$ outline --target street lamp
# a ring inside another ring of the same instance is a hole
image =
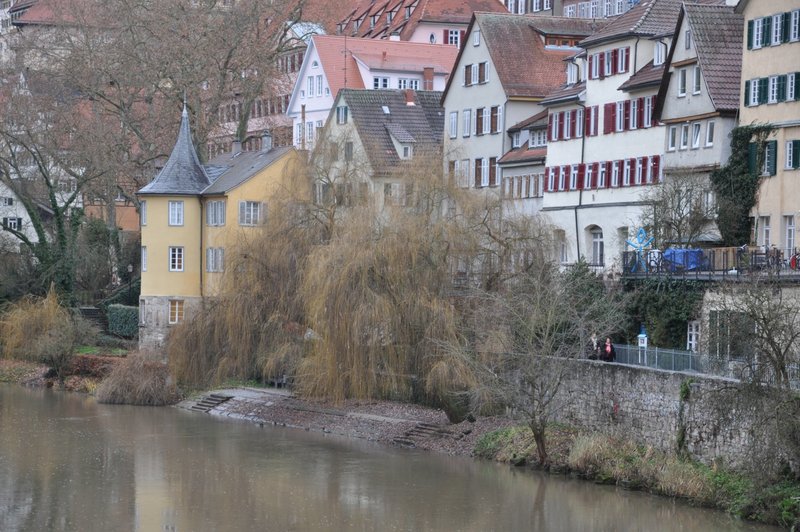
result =
[[[132,264],[128,264],[127,266],[128,278],[128,304],[131,304],[131,289],[132,277],[133,269],[134,269]]]

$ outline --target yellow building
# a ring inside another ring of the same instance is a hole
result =
[[[281,186],[299,173],[298,153],[291,147],[273,148],[269,134],[263,137],[261,151],[241,152],[241,143],[234,143],[232,152],[218,156],[205,165],[201,164],[191,140],[188,113],[184,108],[178,139],[166,164],[153,181],[137,192],[140,202],[142,261],[139,347],[151,348],[163,345],[171,326],[180,322],[207,297],[215,295],[220,276],[225,266],[225,250],[266,220],[269,202]]]
[[[743,39],[742,84],[739,125],[769,124],[775,129],[766,142],[760,173],[763,177],[758,194],[758,201],[752,214],[755,219],[755,242],[761,246],[777,246],[787,258],[798,245],[795,229],[800,210],[800,7],[797,0],[742,0],[735,10],[744,16],[746,26]]]

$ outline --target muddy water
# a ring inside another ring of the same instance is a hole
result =
[[[172,409],[98,405],[92,397],[0,385],[0,531],[296,531],[528,531],[658,531],[771,530],[730,519],[726,515],[647,495],[555,476],[541,475],[494,464],[387,447],[296,430],[255,426]]]

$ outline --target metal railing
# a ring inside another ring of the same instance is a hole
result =
[[[696,278],[738,276],[743,274],[766,273],[800,277],[800,255],[795,250],[769,249],[750,249],[746,247],[668,250],[664,252],[659,250],[633,251],[624,251],[622,255],[623,275],[636,277],[665,276],[698,277]]]

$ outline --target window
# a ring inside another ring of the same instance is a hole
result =
[[[251,201],[239,201],[239,225],[244,226],[253,226],[262,222],[262,215],[263,205],[261,202]]]
[[[313,143],[314,139],[314,121],[310,121],[306,123],[306,136],[307,142],[312,143]]]
[[[772,20],[772,26],[771,45],[774,46],[780,45],[783,39],[783,27],[784,13],[773,15]]]
[[[373,89],[389,89],[389,77],[373,77]]]
[[[353,143],[352,141],[348,141],[346,142],[345,143],[345,150],[344,148],[345,161],[352,161],[353,159]]]
[[[602,229],[595,227],[590,231],[592,247],[592,260],[591,265],[596,266],[604,266],[604,246]]]
[[[569,190],[573,190],[577,189],[577,185],[579,173],[579,165],[572,165],[571,168],[570,177]]]
[[[636,185],[641,185],[643,180],[645,170],[644,165],[644,160],[641,158],[637,158],[636,161],[635,176],[634,181]]]
[[[347,123],[348,117],[348,106],[339,106],[336,110],[336,118],[337,124],[343,124]]]
[[[616,102],[616,127],[615,129],[617,132],[624,131],[625,127],[625,107],[624,102]]]
[[[573,63],[568,63],[566,72],[567,76],[567,85],[573,85],[578,82],[578,67]]]
[[[658,66],[664,64],[666,59],[666,53],[667,51],[666,44],[661,42],[656,42],[654,49],[654,66]]]
[[[147,201],[143,199],[140,203],[140,225],[145,226],[147,225]],[[6,205],[10,205],[12,203],[6,203]],[[10,200],[12,198],[7,198]]]
[[[687,322],[687,344],[686,349],[689,351],[696,352],[698,348],[699,344],[700,334],[700,320],[692,320]]]
[[[22,218],[16,217],[6,217],[2,218],[2,228],[13,230],[22,230]]]
[[[206,203],[206,222],[208,226],[221,226],[225,224],[225,200],[213,200]]]
[[[571,129],[572,111],[568,110],[563,113],[564,126],[563,131],[563,139],[568,141],[571,137]]]
[[[488,62],[482,62],[478,64],[478,83],[482,84],[488,82],[489,78],[489,67]]]
[[[614,187],[618,187],[619,185],[619,174],[620,166],[616,161],[612,163],[612,169],[611,186]]]
[[[606,188],[606,177],[607,171],[605,162],[599,162],[598,179],[598,183],[597,188]]]
[[[621,48],[617,50],[617,72],[622,73],[627,72],[628,68],[628,60],[629,48]]]
[[[550,135],[550,140],[554,141],[558,140],[559,136],[559,121],[560,113],[554,113],[550,115],[552,117]]]
[[[471,133],[471,109],[467,109],[462,111],[463,123],[463,129],[462,129],[464,137],[469,137]]]
[[[745,97],[750,107],[759,105],[760,101],[760,86],[759,79],[754,79],[747,82],[746,87],[746,93],[750,92],[749,93],[749,97]]]
[[[501,133],[503,124],[502,123],[503,111],[502,107],[498,106],[492,106],[490,112],[490,129],[491,133]]]
[[[785,145],[786,154],[785,159],[785,169],[797,169],[800,165],[800,140],[788,140]]]
[[[752,41],[751,45],[752,49],[758,49],[762,47],[763,43],[764,19],[760,18],[753,21]]]
[[[800,10],[796,10],[791,12],[790,24],[789,33],[789,41],[796,41],[800,40]]]
[[[684,97],[686,94],[686,69],[680,69],[678,72],[678,94],[677,92],[678,97]]]
[[[643,100],[644,104],[643,115],[643,127],[648,128],[652,126],[653,103],[654,97],[645,97]]]
[[[481,116],[482,124],[482,130],[481,130],[483,134],[488,134],[490,131],[490,115],[491,111],[490,108],[482,108],[482,118]]]
[[[760,227],[758,234],[759,245],[766,247],[769,247],[771,243],[771,239],[770,216],[763,216],[758,218],[758,223]]]
[[[701,91],[701,71],[699,65],[695,65],[693,69],[693,94],[699,94]]]
[[[604,75],[609,76],[613,74],[614,63],[613,59],[614,55],[612,50],[604,51]]]
[[[777,141],[770,141],[765,143],[764,150],[764,158],[762,170],[762,175],[767,175],[771,176],[776,174],[777,146]]]
[[[473,33],[473,46],[479,46],[480,44],[480,30],[475,30]]]
[[[145,246],[141,246],[141,253],[140,257],[141,265],[141,271],[146,273],[147,269],[147,247]]]
[[[778,88],[779,84],[778,82],[779,76],[770,76],[769,79],[768,97],[767,102],[770,103],[778,103]]]
[[[183,208],[184,204],[183,201],[169,201],[168,205],[169,215],[169,226],[182,226],[184,223],[184,212]]]
[[[689,128],[690,128],[689,124],[684,124],[681,128],[681,134],[680,149],[687,149],[689,144]]]
[[[451,139],[457,137],[458,121],[458,112],[451,112],[450,114],[449,135]]]
[[[701,138],[701,123],[693,123],[692,126],[692,149],[700,148]]]
[[[785,243],[786,255],[794,254],[795,244],[795,222],[794,215],[783,216],[784,220],[785,236]]]
[[[307,88],[306,93],[309,97],[313,97],[314,95],[314,89],[315,85],[314,80],[314,76],[309,76],[307,79]]]
[[[184,300],[169,300],[169,324],[176,324],[182,322],[184,318]]]
[[[638,112],[639,100],[635,99],[630,101],[629,129],[633,130],[637,129],[639,125],[638,122]]]
[[[541,11],[542,9],[542,0],[533,0],[533,11],[536,12]]]
[[[686,30],[685,35],[685,49],[687,50],[691,49],[692,43],[692,37],[691,30]]]
[[[594,55],[590,56],[589,60],[590,66],[590,79],[596,79],[600,77],[599,63],[600,63],[599,59],[600,55],[595,53]]]
[[[515,131],[512,135],[512,148],[519,148],[521,144],[521,132],[519,131]]]
[[[546,10],[551,9],[551,0],[543,0],[543,9]]]
[[[797,73],[791,73],[786,76],[786,101],[795,101],[796,97]]]
[[[707,147],[713,146],[714,141],[715,123],[714,121],[710,121],[707,125],[705,145]]]
[[[419,90],[419,80],[412,78],[398,78],[398,89],[406,89]]]
[[[584,109],[579,109],[575,111],[576,115],[575,124],[575,137],[579,138],[583,137],[584,133],[583,129],[584,127]]]
[[[180,246],[170,246],[169,249],[169,271],[181,272],[184,271],[184,248]]]
[[[447,44],[455,46],[460,48],[460,30],[448,30],[447,39]]]
[[[220,272],[224,271],[224,248],[206,248],[206,272]]]
[[[471,65],[471,84],[478,84],[480,79],[479,74],[479,66],[478,64],[475,64]]]
[[[589,190],[592,186],[594,175],[594,170],[595,164],[587,164],[586,166],[584,182],[583,183],[583,189]]]
[[[402,159],[409,159],[411,158],[413,153],[412,148],[413,147],[406,145],[402,146]]]
[[[623,186],[631,186],[631,164],[630,160],[624,160],[623,173]]]

